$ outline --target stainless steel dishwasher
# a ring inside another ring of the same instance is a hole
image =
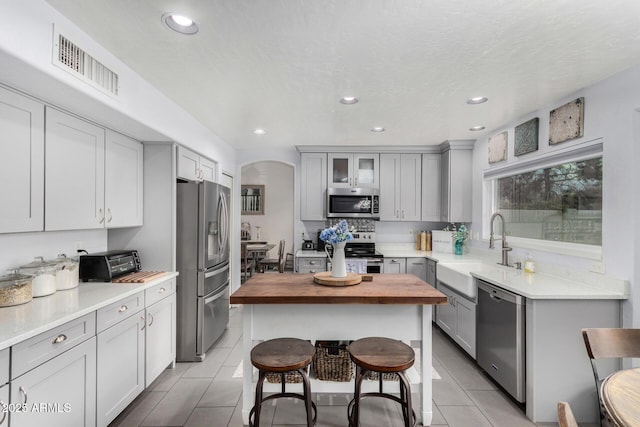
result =
[[[481,280],[477,280],[478,290],[477,318],[476,331],[477,361],[480,367],[508,392],[515,400],[521,403],[525,401],[525,312],[524,297],[494,286]]]

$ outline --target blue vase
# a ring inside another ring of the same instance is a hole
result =
[[[462,255],[463,253],[463,243],[465,243],[461,240],[456,240],[454,243],[454,253],[457,255]]]

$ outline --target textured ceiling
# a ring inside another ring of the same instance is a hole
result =
[[[534,1],[492,0],[148,0],[46,0],[96,40],[230,144],[240,149],[309,145],[432,145],[448,139],[474,139],[483,133],[468,131],[472,125],[485,125],[487,132],[579,89],[640,62],[640,0],[540,0]],[[180,35],[166,28],[160,18],[166,11],[190,15],[201,27],[195,36]],[[466,105],[466,99],[480,95],[489,97],[489,103],[475,106]],[[343,95],[356,95],[361,102],[348,106],[338,102]],[[259,136],[251,132],[255,127],[265,128],[268,134]],[[387,132],[371,133],[373,126],[384,126]]]

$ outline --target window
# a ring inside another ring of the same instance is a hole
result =
[[[508,234],[516,237],[599,246],[602,244],[602,156],[592,159],[572,161],[496,179],[495,211],[499,211],[504,217]]]

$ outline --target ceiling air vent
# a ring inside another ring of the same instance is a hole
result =
[[[112,95],[118,95],[118,75],[93,57],[80,48],[61,34],[57,34],[54,45],[54,63],[95,86]]]

